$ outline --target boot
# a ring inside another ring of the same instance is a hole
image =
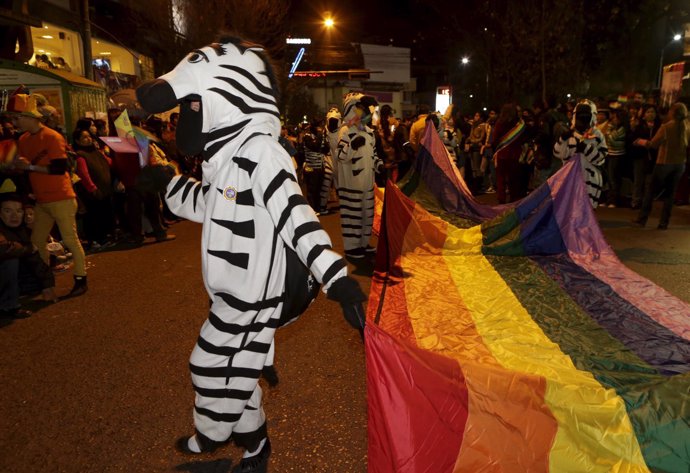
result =
[[[87,276],[74,276],[74,285],[70,292],[69,291],[68,297],[75,297],[80,296],[86,293],[88,289],[87,282]]]

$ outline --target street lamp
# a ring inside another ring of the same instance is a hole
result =
[[[463,65],[467,65],[469,62],[469,58],[467,57],[462,57],[461,60],[461,62]]]
[[[329,43],[331,31],[335,25],[335,21],[332,16],[330,12],[326,12],[324,16],[323,24],[326,30],[326,38]],[[324,73],[324,114],[328,113],[328,86],[327,73]]]
[[[659,64],[659,71],[658,75],[657,88],[661,88],[661,84],[663,72],[663,68],[664,56],[665,50],[672,44],[681,40],[682,36],[681,34],[675,34],[672,40],[667,43],[661,50]]]

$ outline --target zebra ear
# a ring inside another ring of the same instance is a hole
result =
[[[172,87],[168,82],[162,79],[156,79],[145,82],[136,89],[136,95],[139,102],[144,109],[150,113],[161,113],[172,109],[176,107],[178,100]]]
[[[196,98],[199,105],[198,110],[192,109],[192,100],[183,100],[180,104],[180,113],[178,125],[176,129],[176,143],[179,151],[186,155],[195,155],[202,152],[206,141],[206,137],[202,131],[203,123],[203,103],[199,97]]]

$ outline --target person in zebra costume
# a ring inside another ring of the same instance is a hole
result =
[[[356,259],[364,258],[376,250],[369,245],[372,230],[374,211],[374,174],[382,169],[383,165],[376,152],[374,130],[367,125],[371,122],[372,108],[378,104],[373,97],[357,93],[349,93],[343,99],[343,125],[340,129],[336,154],[337,164],[337,190],[340,203],[341,227],[346,257]]]
[[[331,213],[327,206],[331,191],[332,186],[337,187],[337,160],[332,159],[336,154],[338,142],[338,137],[342,122],[340,113],[338,109],[334,107],[328,111],[326,118],[326,126],[325,135],[327,139],[330,153],[326,155],[324,162],[324,175],[321,190],[321,202],[322,216]]]
[[[180,175],[170,176],[165,198],[171,210],[177,215],[202,224],[202,272],[211,307],[190,358],[190,367],[195,396],[194,414],[195,434],[178,440],[177,449],[190,454],[212,451],[231,440],[246,450],[243,459],[232,471],[236,473],[266,472],[271,449],[258,379],[271,349],[283,306],[290,301],[285,298],[287,262],[290,258],[286,247],[292,250],[318,281],[329,298],[340,303],[347,321],[356,328],[363,328],[362,300],[366,299],[357,282],[347,275],[347,264],[343,258],[332,250],[331,241],[300,191],[291,159],[279,142],[280,129],[276,78],[261,46],[233,37],[223,37],[219,42],[194,50],[167,74],[141,85],[137,90],[138,101],[149,113],[159,113],[180,105],[180,118],[177,130],[177,144],[185,154],[203,153],[202,182]]]
[[[571,128],[565,131],[554,145],[553,155],[564,162],[570,159],[573,155],[578,154],[582,156],[581,163],[588,194],[593,207],[597,208],[602,190],[603,182],[601,167],[604,163],[608,152],[604,136],[596,127],[597,108],[595,104],[586,98],[577,104],[574,111]]]
[[[328,145],[325,135],[317,123],[312,122],[302,138],[302,150],[304,161],[302,172],[307,199],[309,203],[319,216],[323,210],[321,200],[321,194],[325,171],[325,159],[329,152]]]

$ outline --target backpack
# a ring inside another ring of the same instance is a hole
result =
[[[285,245],[286,260],[285,289],[282,310],[279,323],[279,328],[295,321],[309,306],[317,297],[321,286],[314,277],[306,266],[301,261],[295,251]]]
[[[287,325],[297,320],[301,315],[317,297],[321,286],[304,263],[300,260],[296,252],[286,245],[284,247],[286,264],[282,311],[280,315],[278,327]],[[274,233],[273,244],[271,255],[271,268],[273,265],[273,257],[277,245],[278,233]]]

